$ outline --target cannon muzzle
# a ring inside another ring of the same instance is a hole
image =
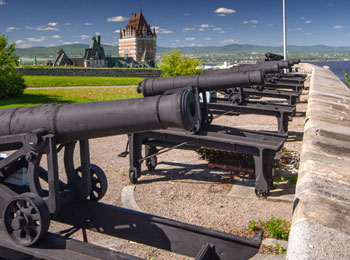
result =
[[[259,70],[255,70],[256,71],[236,72],[224,73],[204,74],[189,76],[182,76],[162,78],[154,78],[146,79],[139,83],[137,91],[145,96],[152,96],[162,94],[169,91],[173,91],[178,89],[189,88],[198,88],[199,92],[221,90],[230,88],[235,87],[247,87],[256,85],[260,85],[264,84],[264,75],[263,71]]]
[[[1,120],[0,129],[0,136],[25,133],[29,133],[38,129],[42,129],[48,133],[54,134],[58,143],[63,143],[86,139],[153,130],[171,127],[192,130],[198,119],[198,113],[194,94],[188,90],[180,90],[172,94],[143,98],[71,104],[49,104],[38,106],[6,109],[0,110],[0,116]]]

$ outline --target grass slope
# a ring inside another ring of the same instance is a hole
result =
[[[135,87],[122,87],[120,88],[103,88],[93,89],[89,88],[77,89],[45,89],[29,90],[25,90],[23,95],[18,98],[13,98],[0,100],[0,109],[17,107],[24,106],[31,106],[52,103],[78,103],[98,101],[113,100],[125,99],[130,98],[138,98],[143,96],[137,93]]]
[[[25,84],[29,87],[56,87],[79,86],[120,86],[137,85],[144,78],[130,77],[96,77],[74,76],[24,76]]]

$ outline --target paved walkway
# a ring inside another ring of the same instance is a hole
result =
[[[92,89],[99,88],[113,88],[130,87],[138,87],[135,85],[129,85],[125,86],[75,86],[59,87],[41,87],[27,88],[28,90],[45,89],[72,89],[89,88],[94,88]]]

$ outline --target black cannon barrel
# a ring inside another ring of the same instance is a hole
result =
[[[264,61],[256,63],[258,64],[278,64],[280,69],[289,69],[290,67],[294,65],[293,61],[289,60],[273,60],[271,61]]]
[[[143,98],[71,104],[50,104],[38,106],[7,109],[0,110],[0,136],[27,133],[39,129],[43,129],[50,133],[55,135],[58,143],[64,143],[79,140],[136,132],[152,130],[171,127],[181,128],[187,130],[192,130],[198,118],[198,112],[196,107],[194,94],[188,90],[182,90],[172,94]]]
[[[186,88],[191,87],[197,87],[201,91],[207,91],[220,90],[235,87],[246,87],[256,85],[260,85],[264,84],[264,74],[260,69],[255,71],[243,72],[236,72],[220,74],[206,75],[207,74],[202,75],[182,76],[162,78],[154,78],[146,79],[139,83],[137,91],[145,96],[149,96],[158,95],[171,90]]]
[[[210,75],[218,73],[223,73],[242,72],[246,72],[259,70],[263,70],[263,72],[267,74],[274,73],[278,73],[280,72],[279,65],[276,63],[271,63],[273,64],[267,63],[261,63],[259,64],[245,64],[225,69],[209,70],[205,70],[200,74]]]
[[[284,58],[284,56],[282,55],[277,54],[269,52],[268,51],[265,55],[266,59],[271,61],[272,60],[283,60]]]

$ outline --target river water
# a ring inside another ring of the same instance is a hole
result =
[[[345,79],[344,76],[344,69],[350,76],[350,61],[328,61],[326,62],[308,62],[310,63],[319,66],[323,67],[324,66],[328,66],[333,73],[346,84],[347,84]]]

